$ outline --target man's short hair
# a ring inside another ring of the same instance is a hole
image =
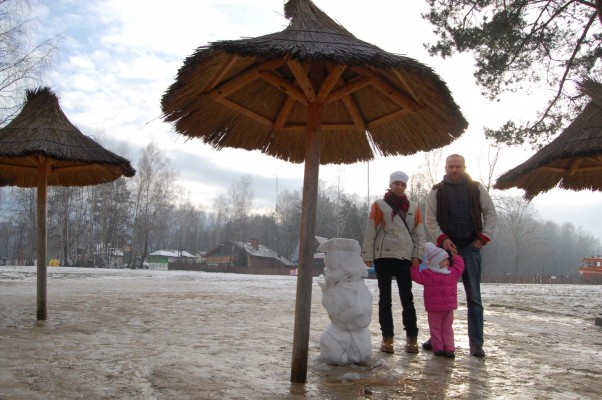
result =
[[[448,161],[448,160],[452,158],[457,158],[461,159],[463,164],[465,164],[465,160],[464,157],[458,154],[450,154],[446,159],[446,165]]]

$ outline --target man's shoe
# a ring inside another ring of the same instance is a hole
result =
[[[419,350],[417,342],[417,337],[413,337],[407,336],[406,340],[405,351],[408,353],[412,353],[414,354],[419,353]]]
[[[483,346],[475,345],[471,345],[470,348],[470,354],[475,357],[479,357],[480,358],[485,357],[485,353],[482,347]]]
[[[430,337],[426,342],[422,343],[422,348],[425,350],[432,350],[432,345]]]
[[[381,344],[380,350],[381,352],[390,353],[394,353],[394,337],[390,336],[388,337],[383,337],[383,340]]]

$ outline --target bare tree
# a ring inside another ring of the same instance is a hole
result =
[[[345,228],[346,223],[349,215],[349,209],[343,210],[344,206],[342,203],[344,199],[344,186],[342,180],[341,173],[344,171],[340,167],[337,176],[336,183],[333,188],[335,196],[334,213],[337,217],[336,222],[336,237],[342,237],[341,235]]]
[[[14,212],[16,216],[15,221],[17,228],[18,237],[16,238],[15,245],[14,256],[17,260],[19,264],[25,263],[25,265],[34,265],[34,261],[37,247],[36,238],[36,228],[37,198],[35,189],[29,188],[22,189],[20,188],[14,190],[15,197]]]
[[[55,186],[49,188],[48,195],[48,232],[48,253],[56,257],[62,261],[60,265],[69,265],[70,229],[70,218],[72,202],[72,193],[75,189],[71,187],[63,187]]]
[[[227,214],[228,222],[227,226],[228,238],[235,240],[244,241],[250,239],[249,235],[248,218],[253,207],[254,195],[252,187],[252,179],[250,175],[245,175],[230,185],[227,195]]]
[[[368,210],[364,201],[359,200],[359,196],[355,194],[353,195],[342,193],[339,200],[341,205],[339,208],[339,215],[338,219],[343,222],[341,225],[342,229],[339,234],[339,237],[354,239],[361,243],[363,239],[368,216]]]
[[[488,144],[487,147],[486,157],[484,160],[487,166],[487,174],[485,177],[481,176],[481,182],[489,192],[493,187],[493,178],[503,144]],[[485,157],[479,157],[479,170],[482,171],[483,169],[481,164],[481,160]]]
[[[150,143],[142,150],[135,177],[132,179],[133,211],[132,219],[133,223],[132,254],[141,258],[137,261],[133,260],[135,264],[141,263],[149,253],[150,242],[155,234],[158,239],[162,229],[166,229],[166,217],[171,205],[174,181],[177,175],[171,168],[168,158],[154,143]]]
[[[22,104],[24,90],[29,86],[39,81],[41,74],[52,64],[57,53],[58,36],[39,42],[32,40],[32,31],[35,27],[35,20],[29,18],[31,10],[29,0],[0,0],[0,127],[9,121],[18,111]]]
[[[279,246],[285,257],[291,259],[299,240],[300,232],[301,210],[301,194],[299,190],[293,192],[286,190],[279,193],[277,211]]]
[[[168,247],[171,249],[182,249],[192,253],[195,253],[204,248],[208,248],[208,246],[203,247],[203,243],[207,243],[207,216],[201,206],[196,206],[192,204],[189,193],[181,196],[181,200],[172,210],[169,219],[170,223],[169,236],[169,243]]]
[[[441,164],[444,163],[443,158],[443,149],[436,149],[431,151],[423,153],[424,157],[424,161],[419,166],[418,170],[421,176],[421,182],[425,185],[430,188],[434,186],[438,182],[442,179],[437,176],[441,167]]]
[[[225,194],[220,194],[213,202],[212,212],[209,218],[209,228],[212,233],[214,245],[222,242],[227,239],[224,229],[227,221],[227,217],[229,205],[229,200]]]
[[[407,195],[412,201],[416,202],[423,211],[426,204],[426,200],[431,189],[433,185],[427,177],[421,172],[413,173],[408,183],[409,183],[408,187],[406,191]]]
[[[504,197],[495,199],[498,212],[498,221],[500,234],[493,243],[503,246],[504,261],[506,265],[506,269],[511,271],[514,275],[528,271],[528,266],[521,261],[528,258],[528,254],[538,247],[538,238],[536,234],[538,224],[536,220],[536,213],[532,204],[521,197]]]
[[[325,181],[319,180],[318,195],[316,211],[317,216],[316,219],[316,226],[315,231],[316,235],[328,238],[332,238],[336,237],[337,220],[336,207],[336,194],[337,190],[335,186],[327,186]]]

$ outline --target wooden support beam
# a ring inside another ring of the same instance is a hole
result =
[[[345,85],[340,87],[328,94],[323,103],[330,103],[338,100],[345,96],[349,95],[354,92],[358,90],[371,84],[371,79],[367,77],[359,77],[348,81]]]
[[[305,125],[297,124],[289,124],[282,128],[281,131],[286,132],[304,132],[306,128],[306,126]]]
[[[204,90],[205,92],[213,90],[218,83],[221,82],[224,77],[238,58],[238,55],[234,54],[230,54],[224,62],[221,68],[217,71],[212,79]]]
[[[540,168],[547,171],[553,172],[569,175],[568,170],[564,168],[554,167],[548,166],[544,166]],[[578,168],[578,172],[581,173],[589,172],[602,171],[602,165],[598,166],[584,167]]]
[[[279,112],[278,116],[274,124],[274,129],[279,130],[283,129],[296,101],[296,100],[289,96],[288,95]]]
[[[322,131],[331,131],[352,130],[357,130],[357,128],[354,124],[348,123],[350,124],[331,124],[325,123],[327,124],[322,124]],[[287,132],[303,131],[306,129],[305,125],[295,124],[293,125],[288,125],[283,128],[282,127],[282,131]]]
[[[594,155],[592,156],[586,157],[585,156],[584,161],[588,161],[592,163],[593,164],[602,164],[602,155]]]
[[[542,166],[541,168],[542,170],[546,170],[552,172],[560,173],[565,174],[567,171],[567,169],[563,168],[548,166]]]
[[[252,81],[259,78],[260,71],[273,69],[277,68],[285,63],[284,59],[273,59],[260,64],[238,75],[232,79],[220,85],[205,94],[216,101],[225,97]]]
[[[255,112],[229,100],[224,98],[219,100],[219,103],[224,105],[240,113],[261,123],[268,126],[273,127],[273,121],[256,113]]]
[[[305,95],[309,102],[315,102],[316,98],[315,90],[313,86],[308,77],[308,73],[304,67],[298,62],[294,60],[288,60],[287,64],[289,68],[293,74],[299,86]]]
[[[309,104],[304,92],[292,83],[278,75],[274,72],[270,70],[260,71],[259,75],[261,78],[286,94],[291,97],[305,105]]]
[[[31,172],[33,170],[37,170],[38,168],[37,166],[33,166],[15,165],[3,163],[0,163],[0,166],[4,169],[10,169],[18,171],[27,171]]]
[[[410,97],[396,88],[383,81],[377,73],[365,67],[351,67],[355,72],[371,79],[371,84],[383,94],[392,100],[401,107],[407,108],[412,111],[416,111],[424,107],[416,102]]]
[[[363,118],[360,113],[358,108],[355,102],[351,96],[344,96],[342,100],[354,123],[355,126],[359,132],[364,132],[367,130],[367,126]]]
[[[327,124],[322,124],[322,130],[357,130],[357,129],[356,125],[352,124],[347,124],[343,123],[337,124],[329,123],[331,124],[325,123]]]
[[[55,172],[63,172],[67,171],[70,172],[77,171],[83,169],[89,169],[91,165],[95,165],[93,164],[87,164],[85,165],[77,165],[69,166],[55,167],[51,168],[50,173],[51,175]],[[100,163],[96,165],[100,166]]]
[[[584,173],[585,172],[591,172],[602,171],[602,164],[601,166],[597,166],[585,167],[580,168],[579,171],[580,172]]]
[[[410,94],[414,101],[415,101],[419,103],[420,101],[419,97],[417,95],[412,89],[403,75],[398,70],[394,70],[394,74],[399,80],[402,84],[406,91]]]
[[[317,95],[316,102],[320,103],[324,103],[327,97],[335,86],[344,71],[347,67],[344,65],[336,65],[328,67],[329,73],[327,77],[322,84]]]
[[[577,171],[578,170],[580,165],[581,165],[582,159],[575,159],[571,164],[567,172],[567,175],[570,176],[574,176],[574,175]]]
[[[368,123],[368,130],[369,130],[392,120],[396,119],[401,115],[405,114],[409,112],[407,109],[400,109],[393,112],[383,116]]]

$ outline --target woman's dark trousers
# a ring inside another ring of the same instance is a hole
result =
[[[402,307],[402,321],[407,337],[418,337],[417,320],[412,291],[412,282],[410,274],[411,261],[391,258],[381,258],[374,261],[375,271],[378,283],[379,293],[379,321],[383,337],[394,336],[394,326],[392,312],[392,278],[396,280]]]

